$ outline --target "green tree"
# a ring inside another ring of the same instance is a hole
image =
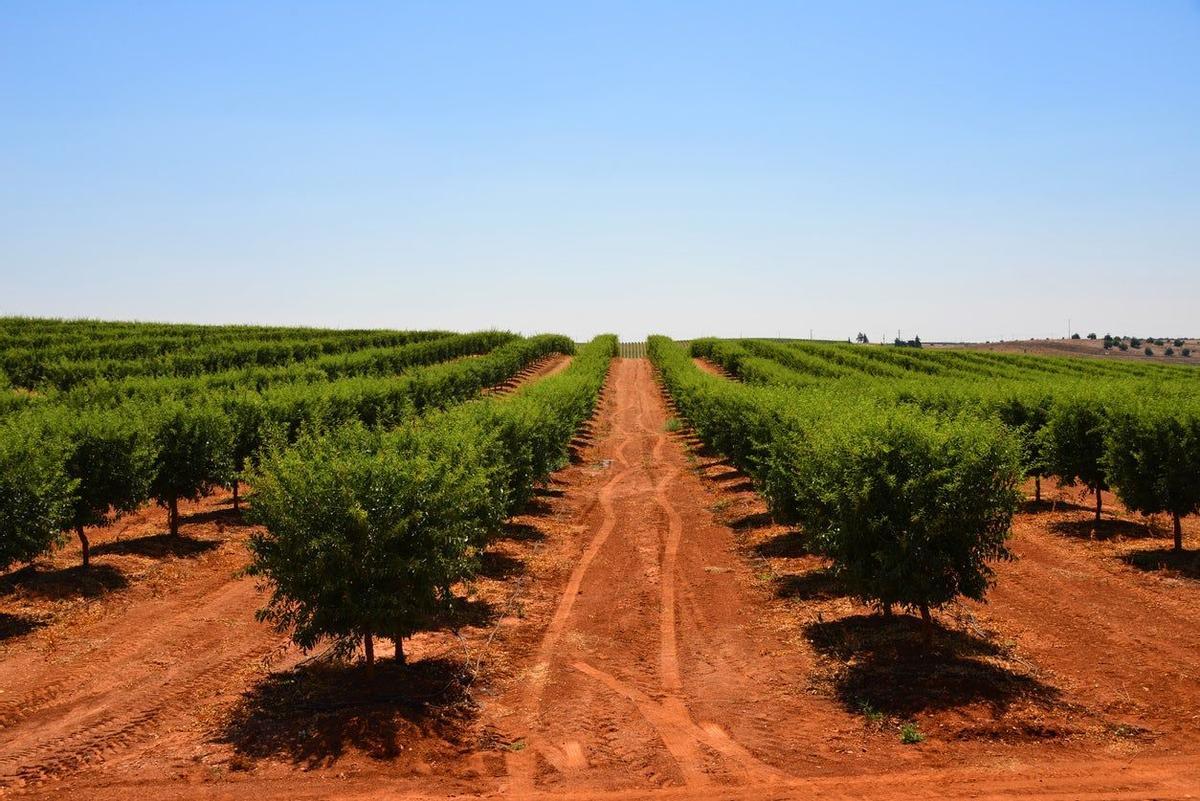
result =
[[[253,392],[242,392],[229,396],[225,402],[225,410],[230,420],[232,443],[231,457],[232,463],[232,474],[231,483],[233,507],[235,511],[240,510],[240,479],[243,472],[251,465],[251,461],[264,444],[271,427],[268,422],[268,409],[260,394]]]
[[[90,545],[85,532],[85,526],[105,525],[123,514],[136,510],[147,500],[154,467],[154,453],[150,443],[132,419],[107,411],[63,411],[70,418],[61,424],[66,450],[65,471],[76,483],[70,525],[80,540],[83,568],[87,569],[90,563]]]
[[[169,401],[153,412],[145,412],[152,421],[155,457],[150,496],[167,509],[169,530],[172,535],[179,535],[178,500],[196,500],[210,492],[213,488],[228,483],[232,476],[233,428],[221,409],[208,405],[188,405]]]
[[[1059,477],[1064,484],[1071,485],[1079,482],[1094,492],[1096,497],[1095,520],[1100,523],[1102,511],[1102,491],[1109,488],[1104,467],[1105,442],[1104,437],[1107,422],[1104,405],[1100,400],[1092,397],[1070,396],[1058,399],[1051,408],[1043,433],[1043,452],[1048,472]]]
[[[1104,467],[1119,498],[1130,509],[1147,514],[1168,513],[1173,517],[1174,550],[1182,551],[1182,517],[1200,511],[1200,416],[1195,409],[1179,410],[1159,400],[1115,415],[1107,431],[1105,441]]]
[[[932,642],[932,610],[963,596],[981,601],[994,578],[990,561],[1012,557],[1005,545],[1019,498],[1016,485],[1021,475],[1020,446],[999,424],[966,418],[942,419],[905,408],[856,410],[844,420],[826,420],[789,443],[795,509],[813,548],[832,559],[834,570],[857,597],[888,609],[895,604],[920,611],[926,643]]]
[[[339,653],[349,654],[361,643],[369,666],[374,663],[374,636],[386,636],[396,642],[398,659],[403,659],[402,641],[453,605],[452,585],[473,573],[478,549],[488,534],[488,521],[496,519],[488,472],[481,467],[472,436],[442,426],[428,431],[412,426],[383,436],[354,425],[323,436],[304,435],[292,449],[271,448],[253,474],[255,496],[248,515],[266,529],[250,538],[252,557],[249,572],[266,580],[272,591],[267,606],[258,613],[306,650],[329,638]]]
[[[72,500],[78,482],[68,476],[64,468],[67,454],[60,437],[48,436],[37,426],[14,420],[0,424],[0,569],[5,569],[16,562],[29,561],[58,543],[71,518]]]

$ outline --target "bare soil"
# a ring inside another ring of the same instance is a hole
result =
[[[214,546],[162,545],[163,514],[155,509],[93,535],[95,574],[108,569],[123,579],[92,593],[71,590],[75,577],[4,579],[0,608],[12,618],[0,648],[0,793],[31,797],[272,799],[485,796],[571,799],[876,797],[1065,798],[1180,798],[1200,796],[1200,574],[1200,524],[1186,520],[1187,558],[1172,558],[1163,522],[1130,517],[1109,498],[1106,520],[1092,532],[1090,500],[1071,489],[1044,488],[1047,501],[1019,514],[1013,544],[1018,560],[1000,565],[991,602],[942,610],[934,652],[922,651],[908,615],[886,620],[849,598],[796,534],[773,524],[746,478],[684,434],[666,431],[671,412],[645,359],[616,361],[597,414],[574,443],[574,458],[486,555],[483,575],[463,592],[460,614],[443,629],[413,638],[408,667],[381,664],[374,678],[317,654],[304,656],[253,617],[263,598],[251,581],[238,577],[247,529],[219,497],[185,509],[184,539]],[[78,549],[67,548],[32,573],[68,570]],[[925,738],[906,746],[902,731]]]

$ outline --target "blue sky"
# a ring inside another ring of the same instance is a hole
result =
[[[1070,317],[1077,331],[1200,336],[1200,4],[1193,0],[869,2],[475,3],[10,2],[0,22],[0,314],[365,326],[555,330],[581,336],[612,329],[631,340],[649,334],[872,336],[919,333],[925,339],[991,339],[1064,334]]]

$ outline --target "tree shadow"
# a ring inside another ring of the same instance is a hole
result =
[[[743,478],[743,474],[738,469],[728,469],[723,472],[706,476],[707,479],[712,481],[719,482]]]
[[[835,621],[810,624],[805,633],[818,651],[843,663],[835,679],[836,695],[845,708],[858,711],[865,703],[886,714],[908,717],[918,712],[949,709],[975,703],[986,703],[997,717],[1018,700],[1029,700],[1049,706],[1060,698],[1060,690],[988,659],[1005,656],[1005,651],[990,641],[935,624],[935,645],[927,650],[922,643],[920,621],[912,616],[855,615]]]
[[[1057,521],[1051,524],[1051,530],[1058,534],[1085,540],[1141,539],[1163,536],[1160,532],[1156,532],[1149,524],[1131,521],[1105,518],[1098,523],[1093,519],[1069,521]]]
[[[1138,551],[1124,555],[1123,560],[1132,567],[1149,572],[1165,571],[1187,579],[1200,580],[1200,551],[1175,551],[1170,547],[1160,548]]]
[[[511,522],[505,522],[498,538],[507,540],[525,542],[540,542],[545,540],[546,536],[542,531],[535,526],[531,524]]]
[[[448,630],[455,631],[462,628],[471,627],[483,627],[492,625],[499,619],[499,614],[496,608],[489,602],[483,599],[471,599],[455,596],[451,608],[447,611],[439,614],[427,621],[426,630]]]
[[[83,597],[97,597],[128,586],[128,580],[118,568],[105,564],[92,564],[86,571],[79,565],[67,568],[43,569],[35,565],[27,565],[0,578],[0,595],[19,594],[50,600],[61,600]]]
[[[1023,505],[1023,511],[1031,512],[1044,511],[1052,512],[1061,511],[1077,511],[1094,513],[1095,508],[1094,501],[1089,503],[1061,499],[1048,499],[1044,497],[1041,501],[1030,499],[1025,501]]]
[[[451,743],[462,743],[478,710],[470,694],[471,675],[461,662],[445,659],[428,659],[405,665],[389,661],[376,663],[373,676],[367,676],[365,666],[317,663],[266,676],[244,693],[214,736],[214,741],[230,745],[238,755],[252,759],[281,758],[308,768],[329,767],[351,749],[379,761],[395,760],[414,739],[434,736]]]
[[[525,563],[521,560],[500,552],[492,551],[486,551],[480,555],[480,565],[477,574],[480,576],[493,579],[502,580],[525,574]]]
[[[26,635],[47,625],[47,621],[24,615],[4,613],[0,611],[0,642]]]
[[[727,525],[736,531],[744,531],[757,529],[767,527],[773,525],[773,519],[769,512],[755,512],[729,521]]]
[[[180,516],[181,525],[186,524],[218,523],[231,527],[247,527],[251,525],[244,517],[240,511],[236,511],[231,508],[222,508],[203,511]]]
[[[849,594],[843,584],[829,568],[819,568],[802,573],[783,575],[775,578],[775,588],[776,596],[782,599],[792,599],[806,601],[829,600],[845,597]]]
[[[163,533],[133,538],[116,540],[95,545],[91,549],[92,555],[135,555],[156,558],[175,557],[188,558],[195,557],[219,547],[222,542],[214,540],[198,539],[185,536]]]
[[[551,497],[556,498],[563,497],[565,494],[564,490],[551,488],[552,487],[536,487],[533,493],[535,497]]]
[[[771,537],[754,545],[752,550],[755,555],[764,558],[798,558],[814,554],[812,550],[808,548],[801,531],[788,531]],[[766,522],[745,526],[733,525],[734,529],[763,527],[770,524],[770,516],[765,514]]]

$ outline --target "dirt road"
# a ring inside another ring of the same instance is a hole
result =
[[[273,681],[264,660],[284,669],[299,659],[280,636],[253,622],[260,601],[252,584],[231,575],[239,556],[235,544],[189,563],[169,588],[134,588],[121,608],[75,626],[51,643],[17,644],[0,661],[0,779],[11,793],[37,797],[262,799],[484,796],[557,799],[858,798],[1177,798],[1200,797],[1200,694],[1191,665],[1197,650],[1195,586],[1097,563],[1087,541],[1064,540],[1031,515],[1021,516],[1015,544],[1022,560],[1004,567],[991,605],[967,609],[1002,647],[948,663],[949,676],[982,677],[1012,690],[1006,698],[974,695],[905,697],[930,739],[906,746],[896,736],[900,718],[875,720],[838,692],[872,663],[868,655],[827,648],[830,630],[859,637],[874,625],[853,602],[820,584],[822,564],[794,549],[789,533],[771,525],[744,477],[667,427],[671,412],[645,359],[616,360],[598,414],[577,444],[577,456],[491,555],[492,585],[473,591],[493,612],[457,633],[421,635],[409,650],[415,665],[395,678],[396,688],[412,694],[422,665],[448,664],[461,651],[488,664],[467,705],[428,700],[383,709],[406,727],[348,703],[333,712],[313,703],[282,722],[260,708],[246,721],[237,700]],[[263,734],[231,743],[229,718],[244,730]],[[913,665],[884,663],[886,685]],[[1131,734],[1108,735],[1105,726],[1126,721]],[[338,696],[353,694],[358,676],[347,676]],[[969,639],[946,619],[944,638]]]

